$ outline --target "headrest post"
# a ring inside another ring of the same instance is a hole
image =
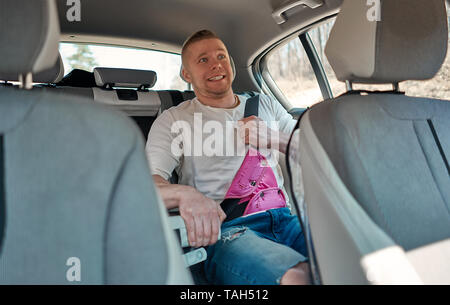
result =
[[[353,84],[352,82],[347,80],[348,81],[345,81],[346,86],[346,90],[348,91],[352,91],[353,89]]]
[[[31,72],[27,72],[29,73],[25,74],[25,78],[23,74],[20,74],[18,78],[20,85],[19,83],[19,87],[20,89],[31,90],[32,88],[32,74]]]
[[[393,91],[398,92],[400,91],[399,82],[396,82],[392,84],[393,86]]]

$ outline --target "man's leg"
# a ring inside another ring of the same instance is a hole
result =
[[[302,262],[287,271],[283,276],[280,283],[282,285],[309,285],[310,283],[310,271],[308,263],[304,262]]]
[[[301,253],[302,255],[307,256],[306,243],[305,238],[303,233],[297,216],[293,215],[286,209],[276,209],[270,211],[273,220],[272,224],[272,228],[278,241],[288,246]],[[308,262],[302,262],[289,269],[283,276],[281,280],[281,285],[305,285],[310,284],[310,270]]]
[[[213,284],[235,284],[233,285],[257,284],[261,285],[268,284],[292,283],[298,284],[302,283],[306,284],[308,280],[307,272],[304,268],[304,264],[298,264],[306,260],[301,254],[289,247],[260,236],[255,232],[244,225],[225,229],[221,238],[215,245],[208,247],[208,258],[205,264],[205,271],[208,281]]]

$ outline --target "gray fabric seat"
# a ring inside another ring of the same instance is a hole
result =
[[[433,125],[442,146],[448,154],[450,150],[450,102],[444,101],[415,98],[398,95],[379,94],[364,96],[346,96],[323,103],[311,111],[309,118],[311,125],[342,180],[365,211],[378,225],[406,250],[417,248],[450,237],[450,178],[429,124]]]
[[[301,119],[298,147],[303,174],[305,203],[322,283],[333,284],[446,283],[450,283],[450,172],[448,165],[450,154],[450,101],[405,96],[399,92],[365,93],[354,92],[315,105]],[[396,83],[411,79],[427,79],[435,75],[444,60],[447,48],[447,21],[444,0],[425,1],[381,1],[381,21],[372,23],[366,19],[367,6],[361,1],[345,1],[327,45],[326,53],[339,80],[350,83]]]
[[[45,70],[40,72],[33,76],[33,82],[39,83],[53,84],[59,82],[63,78],[64,74],[64,67],[61,55],[58,53],[58,58],[53,66]],[[0,79],[4,81],[9,81],[18,82],[18,75],[13,74],[9,75],[3,73],[0,75]]]
[[[0,153],[0,174],[4,183],[0,188],[1,214],[6,216],[2,225],[3,233],[0,249],[0,284],[191,284],[192,280],[182,261],[181,250],[169,225],[167,212],[157,193],[152,181],[139,131],[125,115],[95,104],[90,101],[45,88],[41,90],[22,90],[7,87],[0,89]],[[0,12],[9,12],[0,19],[0,55],[3,59],[12,54],[9,61],[0,63],[0,74],[31,75],[49,67],[56,60],[59,32],[55,2],[51,0],[0,0]],[[70,282],[72,258],[79,259],[80,281]],[[17,20],[22,21],[11,36],[10,30]],[[24,40],[29,34],[42,40]],[[25,61],[33,56],[41,62]],[[26,76],[24,82],[31,81]]]

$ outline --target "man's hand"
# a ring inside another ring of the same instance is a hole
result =
[[[251,145],[256,148],[260,148],[275,149],[281,152],[285,153],[288,142],[290,137],[289,134],[284,133],[280,131],[274,130],[268,127],[266,123],[257,116],[252,116],[245,118],[238,121],[238,132],[241,139],[245,142],[243,143]]]
[[[249,117],[245,118],[238,121],[238,132],[241,139],[246,144],[252,145],[256,148],[260,147],[270,148],[270,137],[267,133],[270,131],[265,122],[256,116],[253,115]]]
[[[178,207],[181,215],[186,225],[188,236],[189,244],[194,247],[199,247],[211,245],[217,242],[220,227],[226,216],[220,206],[213,200],[205,196],[194,188],[190,186],[175,184],[171,184],[159,175],[152,175],[155,183],[159,190],[167,209]]]
[[[222,223],[226,217],[226,215],[221,208],[220,205],[213,200],[205,196],[193,188],[188,191],[180,198],[179,205],[180,215],[184,220],[187,228],[189,244],[194,247],[199,247],[211,245],[217,242],[219,231]]]

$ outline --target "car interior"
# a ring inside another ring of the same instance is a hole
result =
[[[298,122],[286,154],[280,154],[280,163],[292,212],[299,217],[307,241],[312,284],[450,284],[450,57],[447,52],[449,43],[450,3],[444,0],[357,1],[353,0],[131,0],[127,1],[111,0],[0,0],[0,124],[0,284],[208,284],[201,265],[206,258],[205,248],[189,248],[184,222],[176,210],[167,211],[152,180],[144,148],[152,124],[163,111],[195,97],[192,87],[182,79],[180,54],[183,43],[190,34],[202,29],[211,29],[223,40],[233,60],[233,92],[248,96],[266,94],[279,102]],[[82,280],[71,280],[69,260],[75,256],[81,262]],[[170,182],[178,183],[175,170]]]

